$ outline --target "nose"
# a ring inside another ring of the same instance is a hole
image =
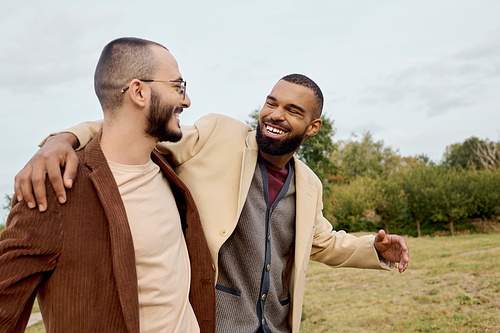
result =
[[[188,94],[186,92],[185,98],[181,100],[182,107],[185,108],[189,108],[191,104],[191,101]]]
[[[282,121],[285,119],[284,114],[285,116],[285,111],[283,108],[279,107],[275,109],[274,109],[272,113],[271,114],[271,119],[274,120],[278,121]]]

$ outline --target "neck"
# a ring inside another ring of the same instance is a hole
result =
[[[116,163],[128,165],[142,165],[149,162],[151,153],[156,144],[156,140],[146,136],[142,129],[138,125],[138,120],[122,119],[114,119],[110,120],[108,116],[104,118],[103,129],[101,140],[101,148],[106,158],[111,161]]]
[[[295,152],[294,152],[284,155],[275,156],[267,154],[261,151],[260,152],[261,156],[268,162],[279,168],[283,168],[293,156]]]

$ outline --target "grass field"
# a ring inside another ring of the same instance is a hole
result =
[[[301,332],[496,332],[500,332],[500,234],[479,234],[448,237],[407,238],[410,251],[410,265],[405,273],[352,269],[332,269],[322,264],[311,262],[308,269]],[[26,332],[44,332],[43,323],[27,328]]]
[[[352,269],[332,269],[322,264],[311,262],[308,269],[301,332],[500,332],[500,234],[483,234],[443,237],[408,238],[407,242],[410,249],[410,265],[405,273]]]

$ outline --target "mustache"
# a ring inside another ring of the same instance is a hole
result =
[[[182,113],[183,111],[183,107],[178,107],[180,106],[176,107],[174,110],[174,113]]]

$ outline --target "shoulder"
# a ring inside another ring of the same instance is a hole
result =
[[[316,174],[311,170],[309,166],[302,161],[300,160],[295,156],[294,155],[295,167],[295,171],[297,175],[298,176],[302,178],[309,184],[317,188],[322,188],[322,184],[320,180]]]
[[[212,129],[215,131],[223,131],[227,133],[244,133],[246,137],[246,134],[254,130],[248,125],[238,120],[228,116],[220,114],[211,113],[204,116],[197,120],[194,124],[195,127],[200,128]]]

